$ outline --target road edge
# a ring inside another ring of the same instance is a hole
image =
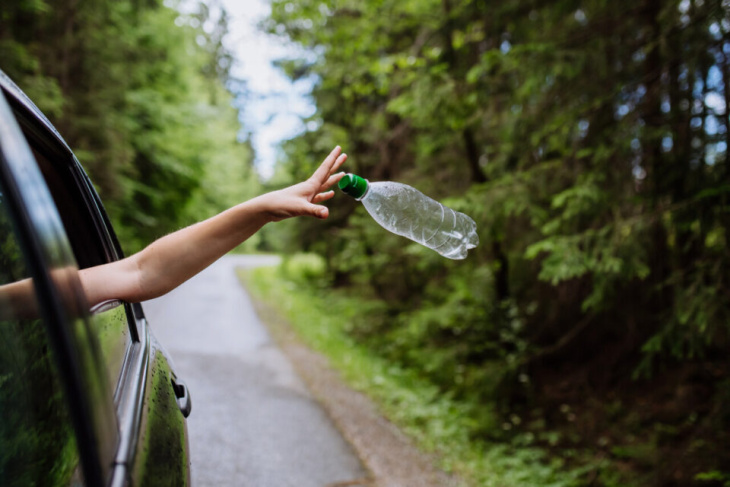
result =
[[[460,481],[435,467],[435,458],[417,449],[409,438],[392,423],[380,414],[377,407],[370,398],[348,386],[337,371],[330,366],[327,358],[304,344],[281,314],[268,304],[256,298],[247,290],[257,313],[284,354],[288,357],[313,396],[321,405],[345,439],[352,447],[372,476],[369,483],[348,485],[370,485],[374,487],[456,487],[464,484]]]

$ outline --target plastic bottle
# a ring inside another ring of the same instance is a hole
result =
[[[410,239],[436,251],[445,257],[456,260],[466,258],[468,249],[475,248],[479,242],[475,222],[465,214],[452,210],[415,189],[404,184],[393,182],[372,182],[353,174],[346,174],[337,185],[345,193],[361,201],[374,220],[387,230]]]

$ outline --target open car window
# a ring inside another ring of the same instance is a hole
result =
[[[85,183],[76,170],[71,156],[63,151],[57,151],[37,137],[32,131],[26,129],[24,132],[55,203],[79,268],[88,268],[109,262],[117,258],[113,244],[106,233],[105,223],[97,211],[96,204]],[[92,329],[96,331],[96,335],[107,371],[110,393],[116,395],[124,359],[131,347],[135,336],[135,322],[132,318],[131,308],[120,301],[114,300],[94,306],[89,310]]]

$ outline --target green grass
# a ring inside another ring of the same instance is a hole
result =
[[[291,326],[298,337],[307,345],[326,356],[350,386],[365,393],[372,398],[386,417],[412,438],[421,449],[440,458],[440,468],[455,473],[469,485],[486,487],[549,486],[582,486],[585,474],[596,467],[566,470],[561,459],[550,457],[545,450],[504,443],[492,443],[472,439],[472,433],[478,426],[464,412],[475,406],[457,402],[442,394],[437,387],[421,378],[417,371],[407,370],[387,361],[353,340],[346,332],[348,324],[356,315],[367,312],[368,304],[365,299],[327,291],[327,283],[321,281],[321,263],[315,256],[298,256],[284,260],[279,268],[261,268],[242,272],[241,277],[254,297],[273,306]]]

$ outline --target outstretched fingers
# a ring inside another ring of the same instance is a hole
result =
[[[347,159],[347,155],[341,153],[341,147],[337,146],[333,150],[325,159],[309,180],[312,183],[319,185],[316,194],[311,198],[310,202],[315,205],[331,199],[336,193],[329,189],[340,181],[345,174],[344,172],[336,173],[337,171]],[[320,218],[327,218],[329,212],[326,207],[313,208],[313,216]]]
[[[330,166],[329,171],[320,179],[315,179],[319,187],[318,191],[321,192],[327,190],[338,182],[346,174],[343,172],[339,173],[335,174],[335,173],[342,165],[347,159],[347,154],[341,154],[334,162],[334,164]]]
[[[330,199],[335,195],[335,191],[327,191],[327,192],[316,194],[312,201],[312,203],[316,204],[321,203]]]
[[[325,181],[332,172],[335,165],[336,165],[342,150],[338,144],[324,160],[312,176],[314,180],[321,184]]]
[[[320,192],[325,191],[329,189],[339,182],[345,175],[345,173],[344,172],[340,172],[329,177],[325,183],[320,187]]]
[[[348,158],[347,154],[342,153],[344,154],[339,155],[334,164],[330,170],[329,174],[332,174],[338,171],[339,169],[344,163],[347,159]]]

